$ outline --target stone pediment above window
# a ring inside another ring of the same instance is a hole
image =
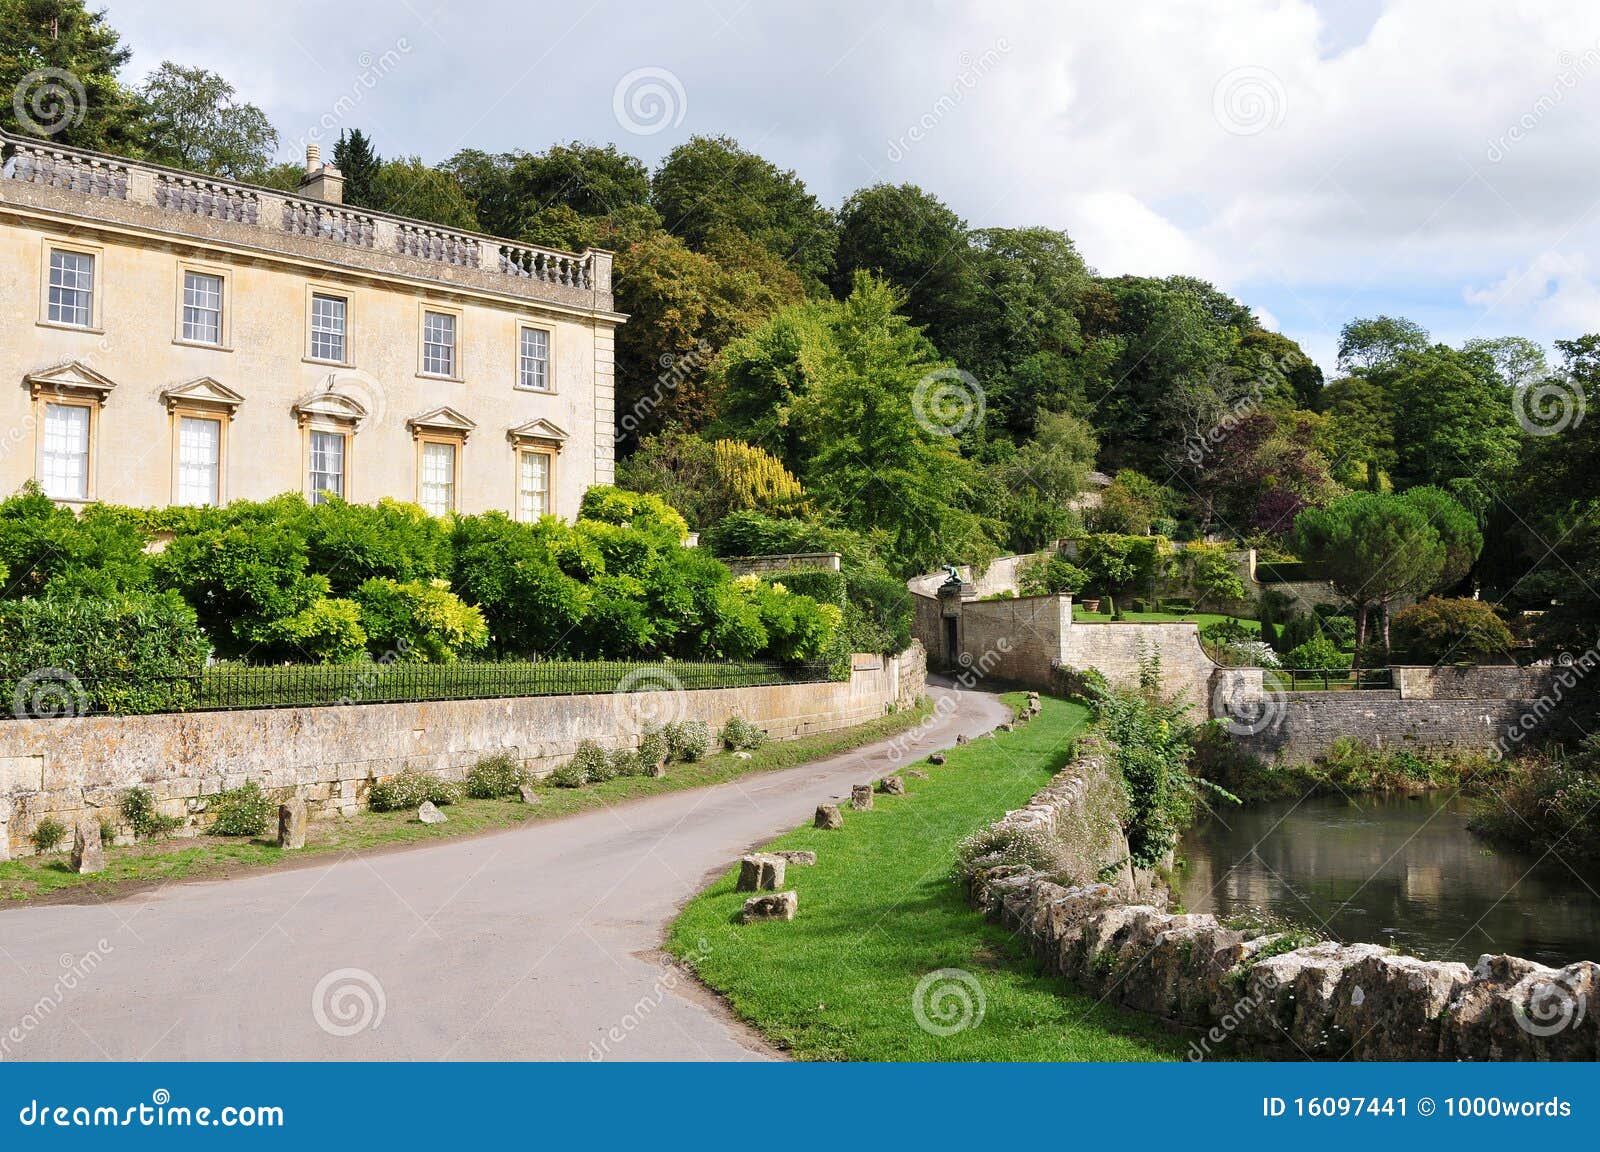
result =
[[[185,408],[196,408],[224,413],[232,418],[243,401],[243,396],[210,377],[203,377],[166,390],[160,395],[170,410]]]
[[[369,414],[365,405],[355,398],[333,391],[323,391],[306,398],[294,405],[293,410],[300,424],[304,425],[310,422],[334,423],[348,426],[353,429],[366,419]]]
[[[34,397],[49,395],[94,400],[103,406],[117,384],[81,362],[72,361],[67,363],[27,375],[24,379]]]
[[[415,439],[423,434],[434,434],[454,437],[464,441],[476,427],[475,423],[456,410],[444,405],[407,421]]]
[[[561,449],[569,438],[566,432],[549,421],[541,418],[508,430],[508,438],[513,444]]]

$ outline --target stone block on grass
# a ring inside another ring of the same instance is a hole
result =
[[[873,806],[873,799],[872,788],[870,784],[862,784],[852,786],[850,806],[859,811],[871,810]]]
[[[782,887],[785,878],[786,861],[775,855],[762,853],[742,856],[736,891],[776,891]]]
[[[743,918],[745,922],[772,920],[792,921],[796,915],[798,903],[797,893],[792,890],[784,892],[772,893],[755,896],[746,900],[743,907]]]
[[[425,824],[441,824],[448,821],[446,815],[431,801],[424,801],[418,810],[418,819]]]
[[[906,788],[903,777],[896,775],[890,775],[881,779],[879,787],[881,792],[886,795],[906,796]]]
[[[308,818],[307,806],[304,800],[297,797],[279,806],[278,818],[278,845],[280,849],[291,850],[301,849],[305,846]]]
[[[105,859],[100,826],[97,821],[90,819],[81,819],[75,822],[73,844],[71,854],[71,865],[73,872],[81,874],[97,873],[105,869]]]
[[[814,826],[821,829],[837,829],[842,828],[843,824],[842,812],[837,804],[822,804],[817,807],[814,820]]]
[[[815,851],[805,850],[780,850],[770,854],[783,860],[786,864],[798,866],[811,866],[817,864],[817,855]]]

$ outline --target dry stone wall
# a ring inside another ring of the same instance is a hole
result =
[[[971,863],[964,877],[974,904],[1018,934],[1045,969],[1071,979],[1098,997],[1196,1029],[1189,1058],[1246,1053],[1293,1059],[1421,1060],[1600,1060],[1600,1023],[1589,1009],[1600,1002],[1600,966],[1587,961],[1555,970],[1517,957],[1485,955],[1475,965],[1419,960],[1376,945],[1323,941],[1304,945],[1283,935],[1236,930],[1208,914],[1173,914],[1158,901],[1130,903],[1130,887],[1081,881],[1093,859],[1050,875],[991,856]],[[1092,745],[1021,810],[1007,814],[995,827],[1049,834],[1095,819],[1095,781],[1111,771]]]

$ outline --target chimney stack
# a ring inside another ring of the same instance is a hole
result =
[[[308,143],[306,151],[306,173],[299,185],[299,192],[304,197],[337,204],[343,202],[343,175],[337,167],[322,163],[320,145],[316,143]]]

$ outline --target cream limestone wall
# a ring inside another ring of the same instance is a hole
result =
[[[466,513],[516,510],[516,456],[507,431],[542,420],[565,434],[553,462],[552,511],[571,519],[587,486],[613,480],[613,328],[621,318],[610,310],[609,255],[603,255],[604,292],[506,276],[488,238],[482,239],[482,271],[397,254],[382,243],[399,225],[380,217],[380,243],[363,249],[323,237],[288,234],[273,223],[284,209],[264,192],[255,222],[196,218],[135,203],[137,187],[123,200],[0,178],[0,305],[8,322],[0,346],[0,495],[9,494],[37,473],[42,412],[24,379],[32,374],[75,363],[113,384],[94,420],[91,498],[123,504],[162,506],[175,501],[175,422],[162,393],[207,377],[242,398],[224,431],[222,500],[257,499],[308,488],[304,440],[294,405],[331,388],[369,410],[350,440],[347,496],[358,501],[418,498],[419,448],[408,421],[446,406],[475,424],[458,450],[457,508]],[[91,331],[44,324],[43,295],[51,242],[94,252],[97,323]],[[179,315],[185,268],[224,276],[224,347],[200,347],[180,342]],[[312,288],[348,298],[348,365],[309,360],[308,317]],[[425,306],[457,314],[457,371],[454,380],[421,376],[421,324]],[[515,387],[520,324],[550,331],[553,392],[530,392]]]

